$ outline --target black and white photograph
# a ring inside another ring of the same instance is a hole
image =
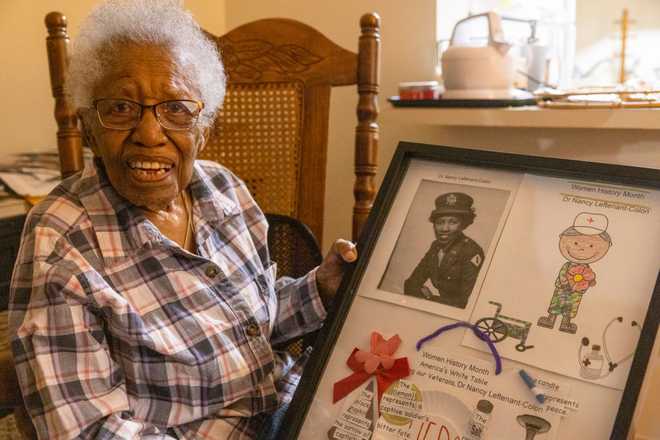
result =
[[[426,180],[421,180],[379,286],[380,290],[418,298],[460,309],[466,309],[470,298],[475,292],[476,281],[485,264],[487,252],[506,206],[510,192],[506,190]]]

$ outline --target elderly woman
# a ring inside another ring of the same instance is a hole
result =
[[[25,403],[40,439],[106,439],[171,438],[200,439],[253,438],[268,422],[269,414],[289,401],[299,377],[302,364],[272,350],[271,345],[318,329],[326,315],[322,299],[331,298],[341,278],[343,261],[353,261],[357,255],[351,242],[337,240],[319,268],[299,279],[276,279],[266,244],[267,222],[242,181],[218,164],[195,160],[207,140],[209,127],[223,99],[225,78],[216,48],[175,0],[112,0],[96,8],[81,27],[70,63],[70,89],[83,123],[85,137],[96,158],[79,174],[64,181],[29,214],[12,282],[10,325],[16,368]]]

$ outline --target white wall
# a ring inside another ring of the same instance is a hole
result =
[[[631,35],[633,39],[629,44],[634,44],[634,35],[636,30],[647,29],[656,29],[660,27],[660,3],[656,0],[599,0],[597,10],[595,10],[593,1],[585,0],[577,0],[576,5],[576,20],[577,24],[576,45],[578,50],[586,47],[605,37],[618,35],[621,25],[614,23],[621,19],[623,9],[628,7],[629,13]]]

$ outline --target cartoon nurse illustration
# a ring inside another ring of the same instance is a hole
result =
[[[608,219],[605,215],[584,212],[577,215],[572,225],[560,234],[559,243],[559,249],[562,255],[567,261],[560,270],[555,282],[555,289],[548,310],[548,316],[543,316],[538,319],[538,326],[553,329],[558,315],[562,316],[559,331],[575,334],[577,330],[577,325],[571,321],[576,317],[582,298],[589,287],[593,287],[596,283],[596,275],[589,265],[603,258],[607,253],[612,244],[611,238],[607,232]]]

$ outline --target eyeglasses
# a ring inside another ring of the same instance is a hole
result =
[[[195,126],[200,113],[204,106],[202,102],[191,100],[170,100],[151,105],[146,105],[126,99],[98,99],[93,102],[101,125],[105,128],[119,130],[130,130],[138,126],[142,118],[144,109],[153,109],[156,118],[162,127],[169,130],[188,130]]]

